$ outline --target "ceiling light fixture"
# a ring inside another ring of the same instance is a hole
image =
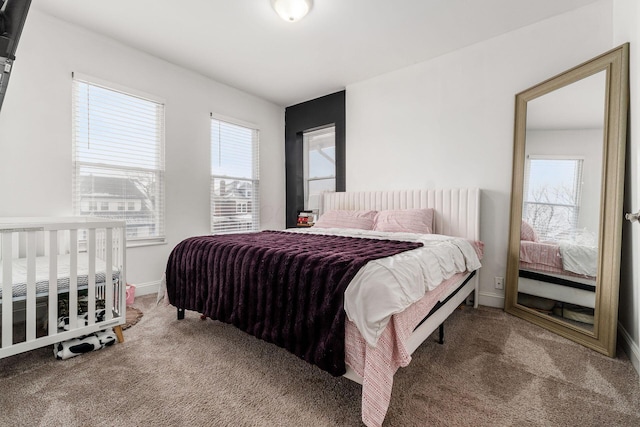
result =
[[[312,5],[312,0],[271,0],[272,7],[283,20],[290,22],[294,22],[298,21],[307,15]]]

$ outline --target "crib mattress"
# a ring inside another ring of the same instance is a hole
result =
[[[27,290],[27,258],[19,258],[12,261],[12,276],[13,280],[12,293],[13,300],[21,300],[26,298]],[[46,296],[49,291],[49,256],[36,257],[36,297]],[[57,285],[58,293],[68,292],[70,281],[70,254],[57,256]],[[89,259],[87,253],[79,253],[77,261],[77,279],[78,289],[86,289],[88,286],[88,263]],[[95,277],[96,285],[104,284],[106,276],[105,262],[96,258],[95,272]],[[3,288],[2,284],[3,272],[3,266],[0,261],[0,301],[3,297]],[[120,275],[120,270],[113,266],[112,271],[112,276],[113,280],[117,280]]]

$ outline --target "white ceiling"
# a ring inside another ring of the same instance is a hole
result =
[[[183,67],[283,106],[291,105],[341,90],[350,84],[417,63],[597,1],[593,0],[315,0],[310,14],[301,21],[294,23],[285,22],[273,11],[268,0],[33,0],[31,7],[104,35]]]

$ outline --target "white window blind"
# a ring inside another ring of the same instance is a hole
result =
[[[572,239],[578,227],[582,186],[582,170],[583,158],[574,158],[530,155],[527,159],[525,172],[523,218],[527,222],[534,228],[540,240],[557,240]]]
[[[122,220],[127,222],[127,238],[129,242],[164,241],[164,107],[163,103],[109,88],[74,76],[73,86],[73,197],[75,214]]]
[[[211,123],[211,231],[215,234],[221,234],[254,231],[260,230],[259,152],[259,131],[253,127],[232,123],[212,116]]]

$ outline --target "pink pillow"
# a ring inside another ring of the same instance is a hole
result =
[[[405,232],[427,234],[433,233],[433,224],[434,210],[430,208],[428,209],[415,209],[393,210],[385,210],[378,212],[373,230],[391,232]]]
[[[372,230],[377,212],[378,211],[364,210],[351,211],[347,210],[333,210],[325,213],[314,223],[314,228],[349,228],[367,230]]]
[[[528,241],[537,242],[538,238],[536,233],[532,226],[523,220],[521,226],[521,234],[520,239],[524,241]]]

